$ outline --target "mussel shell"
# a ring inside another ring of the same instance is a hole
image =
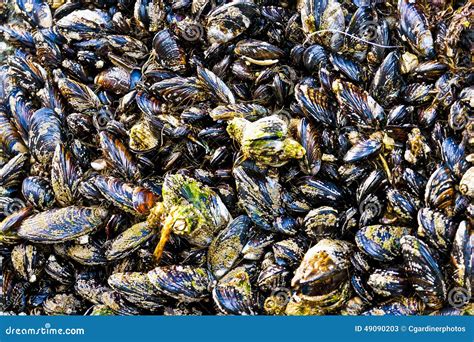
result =
[[[297,269],[291,282],[292,287],[299,288],[303,294],[314,295],[326,293],[335,289],[343,281],[347,278],[348,271],[351,266],[350,257],[353,251],[353,247],[350,243],[340,240],[323,239],[314,246],[308,250],[304,256],[303,260]]]
[[[417,235],[425,240],[428,245],[432,246],[442,254],[446,254],[450,249],[452,240],[455,233],[455,227],[450,219],[442,213],[428,208],[419,209],[418,216],[418,226]]]
[[[70,285],[74,282],[75,278],[75,270],[73,265],[58,258],[54,255],[50,255],[50,256],[46,262],[45,267],[45,273],[53,279],[61,284]]]
[[[415,237],[410,235],[405,235],[399,240],[402,248],[402,254],[405,261],[405,268],[413,287],[422,300],[429,308],[436,309],[441,308],[446,297],[446,289],[443,274],[437,262],[431,254],[427,246],[422,241]]]
[[[53,17],[48,3],[44,1],[38,0],[26,1],[28,0],[15,0],[15,7],[31,24],[40,28],[48,28],[52,26],[53,22]]]
[[[276,46],[273,45],[266,42],[253,39],[248,39],[244,40],[240,40],[235,46],[234,51],[235,54],[247,57],[249,61],[256,60],[256,61],[261,60],[277,60],[284,56],[285,52]]]
[[[282,228],[286,228],[280,232],[292,235],[296,232],[294,227],[281,227],[275,224],[275,218],[279,216],[281,212],[281,194],[280,196],[281,186],[275,178],[262,174],[244,166],[239,166],[233,169],[233,174],[235,178],[239,200],[243,208],[256,226],[262,229],[275,232]]]
[[[88,86],[84,84],[62,76],[57,79],[58,88],[61,93],[67,100],[70,106],[75,110],[82,113],[92,113],[97,111],[101,107],[101,103],[99,98]]]
[[[332,127],[336,126],[336,116],[335,111],[330,102],[329,98],[325,92],[309,84],[304,84],[300,83],[295,88],[295,97],[302,110],[307,117],[316,121]]]
[[[108,213],[106,209],[98,207],[87,207],[69,206],[69,207],[58,209],[51,209],[32,216],[24,220],[18,230],[18,235],[27,240],[42,243],[56,243],[74,239],[90,232],[97,228],[104,223]]]
[[[255,300],[250,279],[251,275],[245,266],[240,266],[232,270],[219,280],[212,292],[212,297],[219,310],[224,314],[239,315],[252,315],[256,313],[255,308]]]
[[[48,180],[44,178],[36,176],[29,176],[23,180],[22,187],[22,194],[25,199],[35,207],[41,210],[49,209],[53,205],[55,201],[53,189],[50,184]]]
[[[375,126],[385,118],[385,114],[383,109],[369,94],[369,93],[351,83],[336,79],[332,84],[332,89],[335,94],[340,105],[345,106],[353,113],[352,116],[355,121],[362,124],[373,126]]]
[[[416,297],[411,297],[406,299],[396,300],[376,306],[362,313],[363,316],[381,316],[385,315],[396,316],[410,316],[419,314],[424,311],[424,306]]]
[[[31,119],[34,113],[33,104],[27,98],[23,91],[23,90],[16,88],[10,92],[9,99],[8,103],[9,103],[12,121],[15,126],[18,133],[21,137],[24,142],[28,144],[29,132],[31,125]],[[21,57],[29,58],[25,56]]]
[[[327,206],[323,206],[312,210],[305,216],[304,220],[305,230],[308,236],[314,240],[317,241],[323,238],[332,238],[337,236],[339,232],[338,228],[339,224],[339,213],[336,209]]]
[[[115,291],[105,291],[101,296],[101,301],[110,309],[116,314],[121,315],[138,315],[142,314],[142,310],[135,305],[130,302],[122,295]]]
[[[102,303],[102,295],[106,292],[111,291],[110,288],[100,283],[98,279],[83,277],[79,276],[76,280],[74,285],[74,289],[77,294],[81,297],[85,299],[89,302],[96,304]]]
[[[35,32],[33,35],[33,38],[35,43],[36,49],[36,54],[38,58],[43,64],[57,67],[60,64],[63,57],[60,49],[58,45],[48,36],[48,32],[45,30]]]
[[[236,218],[214,238],[209,247],[207,255],[209,269],[216,279],[219,279],[231,269],[238,259],[248,239],[249,232],[251,225],[250,219],[247,216],[243,215]]]
[[[330,60],[336,70],[339,71],[351,80],[355,82],[359,83],[364,81],[366,77],[365,76],[364,71],[360,65],[356,62],[342,55],[338,54],[330,54]]]
[[[80,139],[83,139],[91,136],[94,131],[92,116],[82,113],[71,113],[66,117],[66,121],[68,129],[70,130],[72,134]]]
[[[432,98],[433,85],[424,83],[414,83],[407,85],[403,88],[402,92],[402,96],[405,101],[410,104],[417,105],[421,105],[429,102]]]
[[[258,17],[260,13],[257,5],[252,2],[241,0],[225,3],[215,8],[207,17],[206,33],[208,41],[212,44],[217,43],[226,43],[236,38],[249,28],[252,22]]]
[[[17,190],[17,186],[21,183],[25,173],[24,170],[28,162],[28,155],[25,153],[20,153],[13,157],[5,164],[1,167],[0,172],[0,195],[7,196],[12,194]]]
[[[382,147],[382,142],[378,139],[368,139],[359,142],[350,149],[349,150],[344,157],[344,161],[349,163],[361,161],[375,156],[381,151]]]
[[[126,297],[128,301],[146,309],[148,308],[153,309],[160,307],[164,303],[164,299],[160,295],[160,294],[152,284],[149,279],[146,273],[136,272],[126,272],[124,273],[114,273],[110,275],[107,282],[117,292]]]
[[[359,251],[355,251],[351,257],[351,262],[357,272],[365,274],[370,272],[372,269],[371,263],[369,262],[369,258],[366,254]]]
[[[4,150],[9,154],[14,155],[22,153],[27,153],[28,149],[25,144],[22,138],[12,123],[11,123],[7,114],[4,110],[0,109],[0,142]]]
[[[174,265],[172,266],[168,266],[158,267],[148,272],[148,279],[158,291],[178,300],[185,302],[193,302],[202,300],[210,296],[210,284],[212,280],[212,276],[206,268],[202,268],[189,266],[182,266]]]
[[[374,300],[375,295],[374,292],[370,286],[368,286],[367,277],[364,275],[360,275],[362,274],[355,273],[351,278],[350,283],[351,281],[352,288],[359,297],[367,304],[371,304]]]
[[[388,54],[375,74],[371,85],[370,92],[374,97],[384,105],[392,103],[398,96],[401,89],[401,85],[400,62],[399,63],[400,56],[399,52],[393,51]]]
[[[33,208],[28,206],[23,208],[22,208],[6,216],[0,223],[0,234],[8,233],[10,232],[14,232],[15,228],[18,228],[25,218],[30,217],[33,213]]]
[[[63,145],[59,144],[56,148],[52,161],[51,176],[51,180],[52,188],[54,192],[56,200],[60,205],[65,206],[73,204],[73,203],[77,196],[77,189],[79,182],[79,171],[73,162],[71,153],[66,150]]]
[[[201,102],[210,98],[210,94],[204,86],[194,77],[190,77],[186,78],[182,77],[174,77],[172,78],[168,78],[155,83],[150,87],[150,91],[164,100],[175,104],[176,105],[191,104]]]
[[[147,189],[139,186],[135,186],[130,183],[126,183],[117,178],[98,176],[94,178],[94,185],[100,192],[103,196],[113,204],[126,211],[136,215],[144,215],[148,214],[151,208],[156,204],[157,196]]]
[[[443,210],[448,216],[452,214],[452,210],[454,205],[454,182],[452,178],[450,170],[446,166],[442,166],[437,169],[433,173],[430,177],[426,185],[425,192],[425,196],[424,196],[426,205],[434,209]]]
[[[408,168],[405,168],[402,176],[408,186],[408,190],[414,193],[416,196],[421,197],[423,196],[426,184],[427,181],[425,177],[416,171],[412,169]]]
[[[244,118],[250,121],[254,121],[269,115],[269,111],[264,107],[257,104],[250,104],[239,103],[222,106],[218,106],[213,109],[209,114],[212,119],[217,120],[230,120],[236,117]]]
[[[432,35],[430,31],[427,19],[423,12],[419,9],[417,4],[411,3],[407,1],[400,1],[398,7],[400,14],[400,21],[399,23],[401,32],[406,37],[408,42],[414,51],[416,53],[423,57],[430,59],[435,56],[434,44]]]
[[[411,122],[414,108],[412,106],[398,105],[400,106],[393,107],[390,111],[387,118],[387,126],[390,126],[399,125]]]
[[[374,193],[386,184],[386,180],[385,173],[381,170],[374,170],[365,178],[364,182],[360,184],[357,190],[356,194],[357,200],[360,204],[368,195]]]
[[[107,40],[110,45],[119,51],[124,55],[128,57],[139,59],[145,58],[148,54],[148,49],[147,45],[140,40],[136,38],[126,35],[108,35]],[[120,13],[119,11],[116,15]]]
[[[116,170],[129,180],[139,178],[140,174],[137,164],[132,154],[122,142],[111,134],[102,130],[99,134],[101,147],[103,151],[104,155],[114,166]]]
[[[134,225],[120,234],[111,242],[110,246],[106,249],[105,255],[108,260],[114,260],[126,257],[127,256],[132,253],[139,248],[143,244],[154,236],[154,229],[147,224],[147,222],[142,222]]]
[[[62,140],[61,122],[59,117],[52,109],[46,108],[42,108],[33,114],[30,121],[29,138],[29,148],[36,160],[45,165],[47,165],[51,163],[56,147]]]
[[[468,170],[469,166],[465,158],[466,157],[465,148],[463,143],[457,144],[453,138],[449,137],[444,140],[442,144],[442,150],[443,160],[445,161],[446,165],[457,178],[462,178]]]
[[[75,243],[67,244],[63,246],[65,254],[71,259],[82,265],[87,266],[97,266],[104,265],[108,262],[104,254],[104,251],[101,245],[94,241],[90,241],[86,243]]]
[[[311,72],[317,71],[320,66],[326,66],[329,62],[327,54],[324,48],[320,45],[315,44],[310,46],[305,49],[302,55],[302,61],[306,69]]]
[[[46,314],[51,315],[76,315],[81,313],[84,309],[84,303],[72,294],[56,294],[56,295],[47,299],[43,304],[43,308]]]
[[[106,31],[110,29],[113,22],[110,15],[107,12],[100,9],[77,9],[55,21],[56,25],[66,38],[76,40],[86,40],[95,38],[96,34],[101,31]]]
[[[296,293],[292,296],[286,307],[285,313],[288,315],[322,315],[329,314],[336,311],[343,306],[345,302],[349,299],[352,292],[349,281],[344,281],[340,286],[329,292],[319,295],[310,295],[312,296]]]
[[[153,40],[152,45],[155,52],[163,66],[173,71],[178,72],[185,71],[187,63],[187,59],[183,49],[179,46],[175,38],[168,29],[164,29],[156,34]]]
[[[337,207],[341,206],[344,201],[344,192],[339,186],[334,183],[329,181],[310,178],[305,178],[301,183],[299,187],[304,197],[306,197],[311,203],[316,204],[326,204],[331,205]]]
[[[408,282],[403,273],[399,269],[395,268],[390,268],[386,269],[375,269],[373,273],[370,274],[367,284],[371,286],[375,293],[382,296],[388,297],[392,296],[394,297],[402,295],[405,291],[408,285]]]
[[[451,263],[455,270],[453,274],[453,281],[456,286],[464,289],[467,293],[467,297],[469,298],[472,290],[471,288],[472,268],[473,256],[469,225],[467,221],[462,221],[459,225],[454,237],[453,246],[451,254]]]
[[[130,90],[131,86],[131,76],[129,72],[123,68],[119,67],[112,67],[112,68],[104,70],[97,74],[94,80],[95,84],[102,89],[113,92],[117,94],[124,95]]]
[[[356,233],[355,240],[359,249],[376,260],[384,262],[389,262],[401,255],[401,250],[400,239],[405,235],[410,233],[411,229],[406,227],[389,226],[379,225],[374,225],[368,226],[362,228]]]
[[[224,81],[211,71],[205,68],[198,67],[197,70],[198,79],[203,85],[207,90],[216,95],[220,102],[227,104],[235,104],[235,97],[231,90]]]
[[[272,264],[262,269],[258,276],[257,281],[257,286],[263,291],[273,292],[275,289],[282,288],[288,288],[288,286],[290,281],[291,275],[287,267],[274,264]]]
[[[17,273],[25,280],[31,283],[33,283],[39,280],[39,276],[43,269],[46,259],[44,254],[42,250],[38,247],[34,245],[26,244],[21,244],[14,247],[11,253],[12,264]]]
[[[321,157],[322,153],[319,145],[319,141],[320,135],[315,126],[312,125],[307,118],[303,118],[298,122],[296,129],[296,139],[301,145],[305,149],[306,153],[300,162],[300,166],[303,172],[309,175],[314,176],[318,173],[321,165]]]
[[[265,251],[266,247],[270,246],[274,241],[274,234],[269,234],[263,231],[258,230],[252,233],[250,237],[243,249],[242,252],[244,259],[249,260],[259,260],[263,255]]]
[[[387,192],[387,199],[391,209],[394,215],[396,215],[399,222],[408,222],[413,221],[417,213],[417,208],[410,195],[406,194],[395,189],[389,189]]]

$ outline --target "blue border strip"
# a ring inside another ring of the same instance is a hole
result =
[[[346,342],[361,341],[368,342],[413,341],[474,342],[474,318],[467,316],[430,316],[396,317],[392,316],[374,317],[345,316],[303,317],[270,317],[188,316],[176,317],[150,316],[128,317],[92,317],[2,316],[0,320],[0,342],[19,341],[96,341],[133,342],[137,341],[178,342],[244,342],[315,341]],[[65,335],[66,329],[81,329],[66,331],[72,334]]]

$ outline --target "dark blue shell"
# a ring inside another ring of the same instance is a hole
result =
[[[36,176],[31,176],[24,179],[22,185],[22,193],[25,199],[29,202],[35,207],[41,210],[45,210],[53,205],[55,200],[53,190],[48,180],[44,178]]]
[[[380,152],[382,148],[382,142],[377,139],[370,139],[359,142],[355,145],[348,151],[344,157],[344,161],[350,163],[360,161],[372,157]]]
[[[47,2],[42,0],[16,0],[15,2],[16,8],[32,25],[41,28],[46,28],[51,27],[53,23],[51,10]]]
[[[402,248],[402,252],[405,263],[405,269],[416,292],[427,306],[433,309],[440,309],[443,305],[446,295],[446,289],[441,269],[425,243],[415,237],[410,235],[405,235],[400,241]]]
[[[356,233],[355,240],[359,248],[365,253],[377,260],[384,262],[392,261],[393,260],[400,255],[401,251],[400,244],[400,239],[402,236],[410,233],[410,228],[401,227],[378,225],[374,225],[372,226],[367,226],[362,228]]]
[[[59,117],[52,109],[46,108],[42,108],[34,113],[30,120],[29,139],[29,148],[34,158],[41,163],[45,165],[50,164],[52,160],[56,146],[62,142],[61,122]]]
[[[148,277],[150,281],[157,290],[164,293],[169,296],[186,302],[198,301],[206,298],[210,294],[209,289],[212,276],[207,269],[189,266],[183,266],[176,265],[170,266],[158,267],[148,272]]]

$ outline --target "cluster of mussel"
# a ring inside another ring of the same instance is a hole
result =
[[[473,130],[474,82],[472,59],[474,4],[468,0],[407,1],[341,0],[109,0],[89,1],[17,0],[1,5],[0,128],[0,205],[1,309],[2,313],[120,315],[159,314],[262,314],[281,315],[364,314],[368,315],[471,314],[474,204]]]

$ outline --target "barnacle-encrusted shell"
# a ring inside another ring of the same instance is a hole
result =
[[[389,226],[379,225],[370,226],[364,227],[357,232],[355,241],[361,250],[373,258],[380,261],[390,261],[399,256],[401,252],[400,243],[400,239],[411,232],[411,229],[406,227]]]
[[[347,271],[351,265],[350,260],[350,256],[353,251],[353,245],[344,241],[327,239],[323,239],[307,251],[291,282],[293,287],[300,288],[303,293],[313,293],[317,294],[326,293],[337,287],[347,276]]]

